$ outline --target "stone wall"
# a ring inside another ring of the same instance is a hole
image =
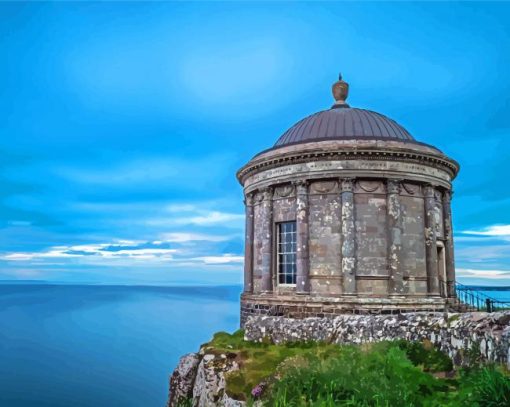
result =
[[[340,213],[341,203],[338,181],[319,181],[310,184],[309,209],[309,251],[311,292],[321,294],[341,294],[342,290],[341,275],[341,256],[340,252],[341,242],[341,226]]]
[[[510,312],[487,313],[476,312],[459,314],[427,313],[410,313],[394,315],[343,315],[332,318],[312,318],[298,319],[271,317],[250,317],[244,325],[246,340],[259,341],[269,340],[276,344],[300,341],[319,341],[340,344],[356,344],[397,339],[405,339],[411,341],[429,340],[440,349],[449,355],[456,364],[461,364],[478,355],[483,361],[503,363],[510,369]]]
[[[443,211],[449,212],[449,200],[443,205],[443,195],[450,193],[445,190],[439,190],[429,184],[375,177],[371,179],[361,178],[306,180],[281,184],[247,195],[246,200],[251,223],[247,224],[246,245],[250,247],[246,252],[245,268],[246,292],[260,293],[297,291],[292,286],[279,287],[276,276],[277,270],[276,250],[277,226],[280,222],[295,221],[300,241],[296,259],[297,277],[305,279],[299,293],[323,296],[353,295],[370,296],[414,296],[447,296],[446,290],[439,290],[454,277],[453,248],[451,233],[446,238],[445,227],[451,228],[451,218],[444,216]],[[302,196],[302,216],[298,218],[298,200],[296,188],[299,182]],[[444,262],[438,258],[439,248],[448,260]]]
[[[241,297],[241,326],[243,327],[248,318],[252,316],[273,316],[293,318],[306,318],[310,317],[333,318],[342,314],[392,314],[421,311],[432,312],[443,312],[447,307],[446,299],[438,297],[392,297],[386,298],[382,297],[348,296],[327,297],[302,295],[290,293],[284,293],[280,291],[276,293],[259,295],[244,293]]]

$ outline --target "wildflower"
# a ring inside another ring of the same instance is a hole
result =
[[[264,390],[265,385],[264,383],[260,383],[252,389],[251,394],[255,399],[259,398],[262,394]]]

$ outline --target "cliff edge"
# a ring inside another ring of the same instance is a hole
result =
[[[394,315],[343,315],[333,318],[317,318],[295,319],[276,317],[253,317],[248,320],[244,330],[233,334],[217,333],[210,342],[202,345],[199,352],[183,356],[170,378],[170,392],[167,407],[186,406],[244,406],[248,402],[263,405],[271,405],[278,399],[291,397],[284,386],[295,386],[292,381],[305,380],[296,388],[306,388],[309,376],[317,383],[326,382],[329,390],[322,394],[315,386],[301,397],[320,397],[362,397],[370,394],[370,389],[359,391],[367,382],[374,383],[382,377],[391,381],[391,375],[376,371],[395,362],[394,372],[406,368],[405,377],[417,377],[408,383],[398,379],[393,383],[379,383],[380,388],[398,388],[400,400],[408,389],[409,397],[428,397],[429,393],[437,397],[462,399],[467,387],[483,377],[498,376],[499,384],[505,388],[500,392],[510,404],[510,379],[503,371],[510,368],[510,311],[492,313],[433,314],[421,313],[410,313]],[[477,370],[472,367],[487,365],[500,366],[470,380],[464,379]],[[420,382],[420,390],[427,382],[431,387],[428,393],[420,396],[418,390],[412,388],[413,380]],[[378,374],[369,381],[362,377],[362,368],[368,366],[365,375]],[[356,361],[354,371],[342,380],[343,373]],[[324,372],[334,372],[333,379],[324,379]],[[392,394],[387,393],[385,400],[391,404]],[[339,385],[338,395],[331,389]],[[470,366],[466,373],[460,373],[466,366]]]

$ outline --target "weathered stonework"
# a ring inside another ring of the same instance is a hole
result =
[[[257,311],[278,309],[277,315],[295,315],[294,305],[300,302],[304,310],[297,315],[313,315],[316,308],[321,313],[332,304],[343,312],[375,312],[375,303],[386,304],[380,312],[406,312],[418,309],[444,310],[449,297],[455,297],[455,280],[451,210],[451,183],[458,171],[458,164],[434,147],[418,142],[399,125],[377,113],[351,108],[343,101],[332,108],[308,117],[287,131],[272,148],[259,154],[237,172],[246,196],[255,195],[253,209],[247,207],[246,214],[253,217],[253,223],[247,222],[246,244],[253,247],[245,252],[246,258],[245,275],[245,293],[242,300],[246,315]],[[279,226],[280,222],[295,222],[296,246],[294,257],[278,252]],[[281,263],[290,259],[295,268],[295,285],[278,278]],[[291,298],[290,305],[286,306],[287,298]]]
[[[339,344],[357,344],[387,340],[402,339],[413,341],[428,340],[451,357],[455,364],[462,364],[476,352],[481,359],[490,362],[504,363],[510,369],[510,312],[485,313],[476,312],[462,314],[424,313],[410,313],[394,315],[341,315],[334,318],[316,318],[296,319],[276,317],[250,317],[245,325],[245,339],[251,341],[270,341],[277,344],[300,341],[318,341]]]

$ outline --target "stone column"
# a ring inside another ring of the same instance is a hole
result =
[[[253,254],[254,220],[253,193],[247,193],[245,199],[245,238],[244,282],[244,293],[253,293]]]
[[[404,295],[404,287],[402,259],[402,235],[403,231],[400,195],[401,181],[394,179],[387,179],[387,210],[388,242],[388,258],[389,278],[388,291],[390,295]]]
[[[262,292],[272,292],[273,288],[272,267],[272,236],[273,232],[272,217],[273,201],[272,203],[273,193],[273,189],[269,187],[263,190],[263,199],[260,208],[261,214],[260,239],[262,243],[261,248],[261,286]]]
[[[456,297],[455,284],[455,274],[454,251],[453,232],[451,208],[451,197],[453,193],[451,190],[445,190],[443,196],[443,216],[444,226],[445,248],[445,257],[447,281],[447,293],[448,297]]]
[[[356,286],[355,273],[356,269],[355,236],[354,198],[353,190],[354,179],[340,179],[341,191],[341,195],[342,211],[341,215],[342,223],[342,246],[341,248],[342,262],[343,294],[356,294]]]
[[[308,294],[310,290],[309,283],[309,215],[308,192],[308,183],[305,181],[299,181],[295,183],[296,189],[296,245],[297,249],[296,258],[296,270],[297,274],[296,279],[296,293],[301,294]]]
[[[439,295],[438,267],[437,260],[437,240],[434,214],[435,210],[435,191],[434,186],[430,184],[426,184],[424,190],[425,222],[425,232],[426,254],[426,264],[428,284],[428,293],[434,295]]]

